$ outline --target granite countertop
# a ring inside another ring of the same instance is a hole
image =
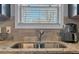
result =
[[[41,48],[43,49],[33,48],[25,49],[23,48],[19,49],[15,49],[11,48],[11,46],[19,42],[23,42],[21,41],[0,41],[0,53],[13,53],[11,54],[16,53],[79,53],[79,42],[77,43],[67,43],[59,41],[57,41],[67,46],[67,48]]]

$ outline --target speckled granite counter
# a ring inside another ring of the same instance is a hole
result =
[[[9,48],[14,44],[18,42],[18,41],[0,41],[0,53],[5,54],[3,53],[8,54],[8,53],[11,54],[9,53],[14,54],[25,54],[23,53],[30,54],[46,54],[59,53],[79,53],[79,43],[68,43],[60,42],[66,45],[68,47],[66,48],[44,48],[40,49],[36,48],[22,49],[23,48],[19,49],[15,49]],[[20,42],[21,41],[19,41],[19,42]]]

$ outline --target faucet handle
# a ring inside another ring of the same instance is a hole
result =
[[[43,35],[44,33],[45,32],[41,32],[40,35]]]
[[[40,30],[40,35],[43,35],[44,34],[44,30]]]
[[[45,32],[43,31],[45,30],[40,30],[41,33]]]

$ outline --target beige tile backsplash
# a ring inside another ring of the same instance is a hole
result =
[[[0,23],[0,27],[5,26],[6,27],[7,26],[11,26],[11,35],[15,36],[14,37],[14,40],[19,41],[24,41],[22,40],[28,41],[32,41],[30,42],[38,40],[37,39],[37,35],[36,37],[37,33],[36,35],[36,30],[22,29],[15,29],[15,24],[13,19],[11,19],[11,20],[3,22],[4,23]],[[51,41],[49,42],[55,41],[59,41],[60,40],[60,36],[57,34],[61,31],[59,30],[49,30],[49,32],[45,34],[43,38],[42,37],[42,41]],[[67,23],[67,18],[65,17],[64,21]],[[29,39],[29,37],[30,37],[30,38]],[[26,40],[26,38],[27,38],[27,39]]]

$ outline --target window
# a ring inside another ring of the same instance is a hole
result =
[[[54,4],[56,5],[52,4],[54,5],[48,4],[50,5],[46,4],[41,4],[43,5],[35,4],[30,4],[26,5],[25,4],[21,5],[15,5],[15,27],[18,28],[26,28],[30,29],[28,28],[35,29],[33,28],[38,29],[48,29],[61,28],[63,24],[63,10],[62,5],[60,5],[56,4],[58,5]]]

